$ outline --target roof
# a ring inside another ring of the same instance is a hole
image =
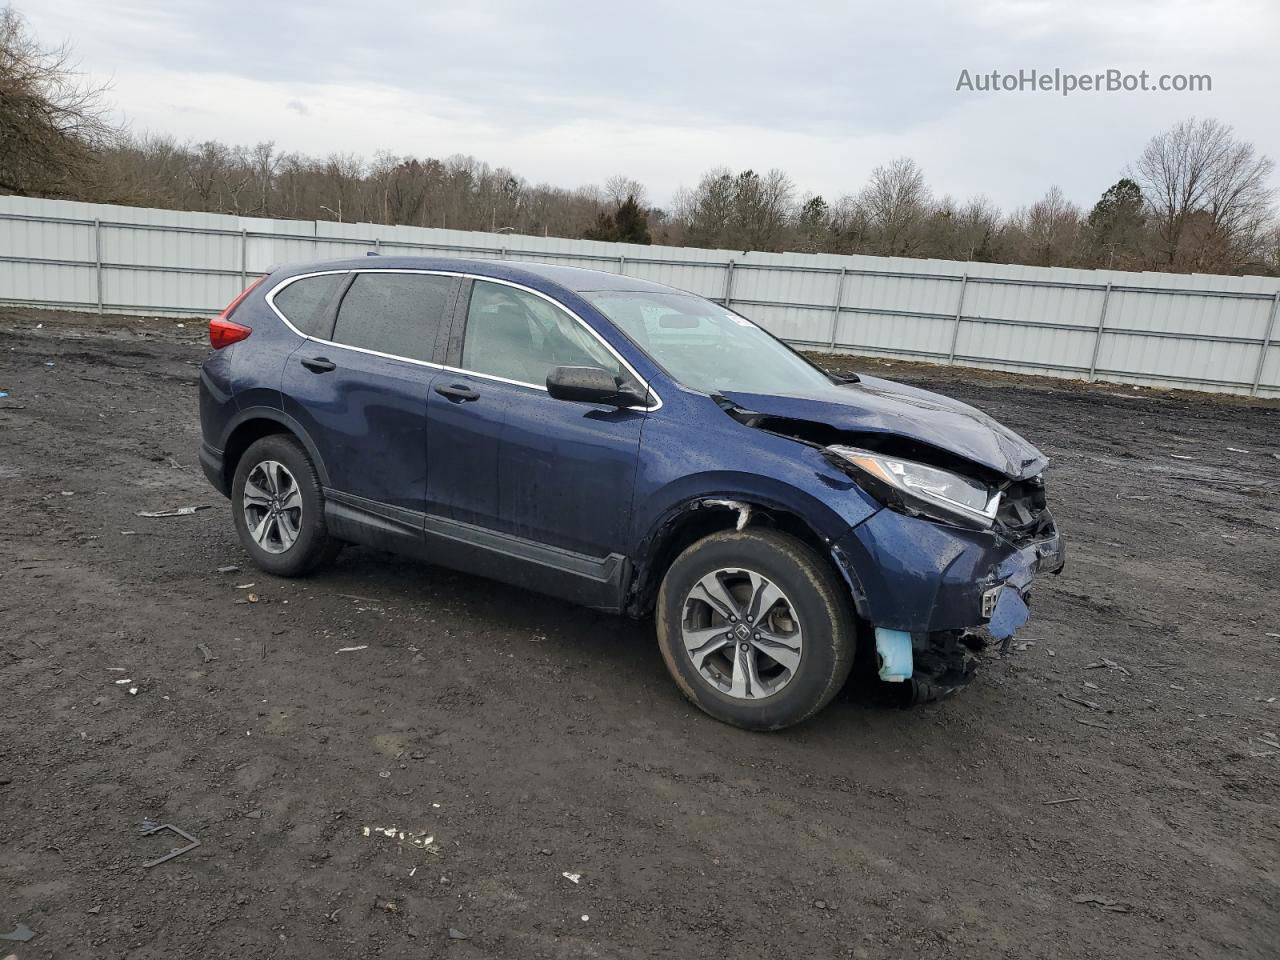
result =
[[[523,283],[538,289],[552,286],[575,293],[602,291],[629,291],[674,292],[672,287],[610,272],[539,263],[501,260],[442,257],[367,256],[289,265],[282,273],[287,276],[327,269],[449,270]]]

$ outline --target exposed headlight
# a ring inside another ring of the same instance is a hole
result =
[[[862,449],[842,446],[829,446],[828,451],[856,467],[870,482],[864,485],[868,491],[888,505],[895,506],[898,501],[913,511],[985,528],[991,527],[999,507],[1001,494],[981,482],[935,467]]]

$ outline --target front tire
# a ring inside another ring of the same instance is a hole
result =
[[[776,730],[802,722],[826,706],[843,685],[853,664],[857,630],[847,593],[831,569],[811,548],[795,537],[772,529],[716,533],[689,546],[669,568],[659,591],[655,616],[659,646],[669,670],[687,699],[720,721],[753,730]]]
[[[233,518],[240,541],[257,566],[269,573],[285,577],[296,577],[310,573],[332,560],[342,544],[330,537],[325,523],[323,490],[315,468],[302,445],[290,435],[272,434],[255,441],[239,460],[233,480],[231,495]]]

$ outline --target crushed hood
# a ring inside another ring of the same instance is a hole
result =
[[[862,376],[858,382],[820,387],[793,395],[763,394],[725,391],[720,395],[746,410],[772,417],[813,422],[856,433],[896,435],[929,445],[994,470],[1014,480],[1037,475],[1048,461],[1041,452],[1021,437],[974,407],[938,394],[881,378]]]

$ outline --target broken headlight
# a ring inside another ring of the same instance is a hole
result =
[[[1001,493],[980,482],[933,466],[861,449],[842,446],[828,446],[827,451],[856,468],[866,490],[888,506],[948,521],[986,528],[992,527],[1000,503]]]

